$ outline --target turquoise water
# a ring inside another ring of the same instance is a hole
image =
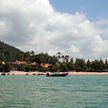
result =
[[[78,75],[63,77],[56,77],[36,76],[16,76],[12,75],[14,76],[0,76],[0,108],[108,108],[108,76],[102,75]]]

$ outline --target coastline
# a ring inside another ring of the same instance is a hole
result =
[[[5,74],[8,75],[38,75],[38,74],[42,75],[46,75],[47,71],[45,74],[45,72],[41,72],[35,71],[36,72],[31,72],[17,71],[12,71],[8,73]],[[108,75],[108,72],[68,72],[68,75]],[[0,72],[0,76],[2,73],[3,72]],[[61,71],[60,73],[62,73]]]
[[[108,72],[69,72],[68,75],[108,75]]]
[[[5,74],[8,75],[38,75],[40,72],[35,71],[37,72],[30,72],[18,71],[11,71]],[[2,73],[3,72],[0,72],[0,76]]]

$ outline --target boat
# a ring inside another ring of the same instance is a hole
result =
[[[54,77],[65,77],[69,74],[65,73],[51,72],[53,73],[47,73],[46,76],[48,76],[51,77],[49,76]]]

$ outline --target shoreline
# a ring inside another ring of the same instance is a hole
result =
[[[68,75],[108,75],[108,72],[69,72]]]
[[[47,71],[45,74],[45,72],[41,72],[35,71],[36,72],[31,72],[17,71],[11,71],[5,74],[8,75],[46,75]],[[108,72],[68,72],[68,75],[108,75]],[[0,72],[0,75],[2,75],[2,72]],[[61,71],[60,73],[62,73]]]

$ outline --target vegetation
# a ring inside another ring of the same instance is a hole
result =
[[[68,55],[62,55],[59,51],[56,55],[52,56],[49,56],[46,52],[46,54],[43,53],[35,55],[33,52],[26,52],[22,54],[24,56],[18,59],[21,60],[29,61],[33,62],[37,62],[39,65],[36,67],[35,68],[29,65],[27,66],[21,65],[19,70],[30,71],[52,71],[67,72],[72,71],[81,72],[79,71],[88,72],[104,72],[108,71],[108,64],[107,59],[104,63],[103,60],[99,59],[101,60],[96,60],[92,61],[88,60],[86,63],[84,59],[76,58],[75,62],[72,57],[71,59]],[[42,64],[51,64],[51,66],[47,67],[43,67],[39,66]]]
[[[6,64],[2,64],[0,61],[0,72],[5,72],[3,73],[10,72],[11,68],[11,65],[7,63]]]
[[[5,43],[0,41],[0,59],[4,59],[3,60],[5,59],[8,63],[9,62],[16,60],[17,60],[19,55],[22,51],[16,48]]]
[[[59,51],[56,55],[52,56],[48,55],[50,54],[45,53],[35,54],[33,51],[29,52],[23,52],[20,50],[16,48],[6,44],[2,42],[0,42],[0,72],[8,72],[14,67],[11,64],[12,61],[17,61],[15,60],[24,61],[28,64],[21,64],[15,65],[15,68],[20,71],[27,71],[25,72],[34,71],[44,71],[42,72],[50,71],[67,72],[72,71],[81,72],[79,71],[88,72],[104,72],[108,71],[108,64],[107,59],[104,61],[100,59],[101,60],[95,60],[93,61],[87,60],[86,63],[84,59],[76,58],[74,61],[73,58],[70,58],[69,55],[62,55]],[[50,64],[49,66],[45,67],[44,67],[40,64]],[[34,65],[32,65],[32,63],[37,63]]]

